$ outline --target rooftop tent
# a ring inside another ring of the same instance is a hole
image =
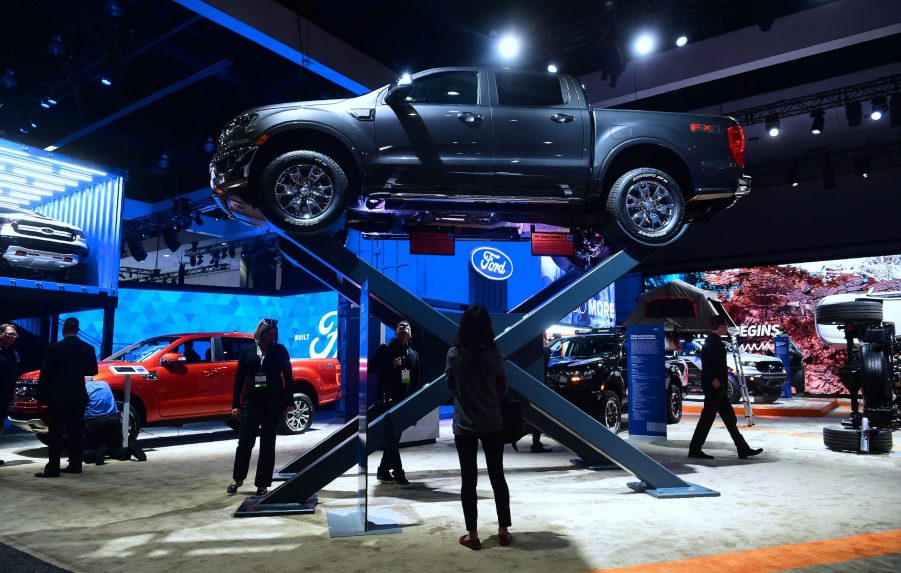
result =
[[[715,293],[695,287],[681,280],[674,280],[666,284],[640,295],[635,308],[626,321],[625,325],[663,325],[666,332],[705,332],[710,330],[709,319],[714,316],[725,315],[728,327],[736,326],[725,310]]]

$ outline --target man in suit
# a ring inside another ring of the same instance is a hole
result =
[[[17,328],[11,324],[1,324],[0,329],[0,432],[4,432],[9,405],[13,398],[15,390],[15,384],[21,369],[21,361],[17,352],[13,347],[18,338]],[[0,465],[5,463],[0,459]]]
[[[728,399],[726,389],[728,382],[728,374],[726,358],[726,347],[721,338],[728,332],[724,315],[717,315],[711,318],[711,331],[708,335],[701,351],[702,377],[702,386],[705,398],[701,415],[690,443],[688,457],[699,459],[714,459],[714,456],[705,453],[701,450],[717,413],[718,413],[730,434],[738,451],[739,458],[744,459],[761,453],[763,448],[751,449],[738,430],[736,416]]]
[[[65,319],[62,330],[63,339],[50,345],[47,349],[40,373],[37,390],[37,399],[48,406],[49,453],[47,464],[42,472],[37,473],[34,477],[47,478],[59,477],[60,472],[77,474],[82,472],[83,443],[85,426],[84,417],[88,398],[85,386],[85,376],[93,376],[99,372],[93,347],[78,338],[79,322],[75,317]],[[60,471],[60,459],[63,434],[67,434],[68,466]]]

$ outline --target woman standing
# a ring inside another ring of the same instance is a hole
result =
[[[255,344],[245,347],[239,354],[234,388],[232,416],[237,417],[240,409],[240,431],[233,471],[233,483],[227,487],[227,493],[234,494],[242,484],[248,473],[250,457],[256,438],[257,431],[260,430],[260,449],[255,478],[256,495],[265,495],[271,484],[274,466],[276,431],[287,407],[291,405],[293,398],[293,380],[289,354],[286,348],[277,342],[278,337],[277,320],[264,318],[257,326],[254,332]]]
[[[494,496],[499,525],[498,536],[500,545],[507,546],[513,541],[507,527],[511,526],[509,492],[503,473],[503,419],[499,406],[507,391],[507,383],[502,358],[495,345],[495,336],[490,317],[483,307],[477,305],[468,307],[463,314],[453,347],[449,349],[446,363],[447,385],[454,394],[454,414],[453,429],[462,475],[461,498],[468,535],[460,536],[459,543],[473,550],[482,549],[477,530],[477,442],[481,441]]]

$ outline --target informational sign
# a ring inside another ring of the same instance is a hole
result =
[[[791,382],[792,378],[791,363],[791,358],[788,335],[784,334],[779,334],[773,338],[775,351],[775,356],[783,362],[787,375],[783,390],[782,398],[792,399],[792,387]]]
[[[486,278],[493,280],[507,280],[512,276],[513,270],[513,263],[510,257],[496,248],[482,246],[484,247],[478,247],[471,252],[471,263],[474,270]]]
[[[573,234],[569,233],[540,233],[536,232],[531,234],[531,254],[534,256],[572,256],[574,252]]]
[[[415,254],[438,255],[455,255],[455,236],[453,232],[414,232],[410,234],[410,253]]]
[[[666,437],[667,406],[666,401],[666,375],[664,345],[664,333],[662,325],[628,326],[626,345],[628,353],[628,427],[630,436],[643,436]]]

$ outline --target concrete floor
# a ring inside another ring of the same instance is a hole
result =
[[[0,488],[5,502],[0,506],[0,541],[51,564],[78,572],[209,571],[361,571],[546,571],[584,573],[590,571],[901,571],[900,448],[887,455],[865,456],[827,451],[822,444],[822,426],[839,422],[841,411],[820,418],[758,418],[755,427],[740,427],[751,445],[766,449],[760,457],[739,461],[720,422],[716,423],[704,451],[717,456],[711,461],[690,460],[684,455],[698,415],[687,414],[663,443],[632,442],[685,480],[719,491],[721,497],[663,500],[630,491],[625,483],[635,479],[625,471],[590,472],[570,465],[572,454],[558,446],[549,454],[529,454],[527,437],[519,454],[507,447],[505,461],[512,500],[514,544],[505,549],[497,544],[495,514],[486,473],[479,475],[481,552],[472,552],[456,543],[465,530],[460,506],[458,466],[449,421],[443,420],[438,443],[401,450],[412,488],[402,489],[370,479],[370,507],[393,511],[403,529],[401,534],[333,539],[329,537],[326,513],[355,507],[356,476],[349,472],[320,493],[320,504],[315,515],[235,519],[231,515],[253,486],[249,479],[238,496],[226,496],[237,436],[218,423],[151,429],[142,436],[148,462],[110,462],[101,467],[87,466],[83,475],[43,481],[32,477],[46,460],[46,449],[30,435],[9,433],[0,437]],[[277,468],[338,427],[323,415],[310,433],[278,439]],[[3,572],[32,571],[36,568],[0,561]],[[369,459],[372,475],[379,459],[376,454]]]

